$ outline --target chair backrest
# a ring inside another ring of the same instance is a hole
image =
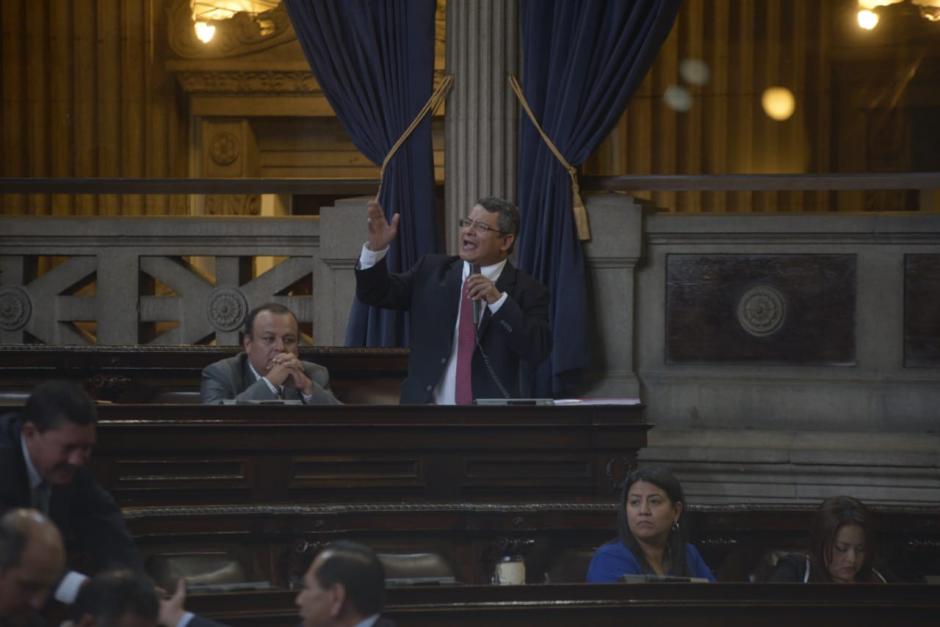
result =
[[[451,583],[456,582],[455,572],[451,565],[440,555],[436,553],[429,552],[427,553],[379,553],[378,556],[385,570],[386,581],[388,585],[416,583]]]
[[[153,555],[146,561],[146,570],[158,586],[166,590],[174,590],[178,579],[183,576],[190,586],[201,586],[244,583],[246,579],[245,570],[236,558],[227,553],[209,553],[207,554],[165,554]]]
[[[549,583],[581,583],[585,582],[589,565],[595,551],[594,549],[580,548],[582,549],[567,549],[560,552],[551,563],[547,573],[547,579]]]
[[[199,390],[166,390],[155,394],[151,402],[158,404],[201,404],[201,396]]]

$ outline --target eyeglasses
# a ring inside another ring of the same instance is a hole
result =
[[[497,228],[492,227],[485,223],[477,221],[474,221],[468,218],[463,218],[458,223],[461,228],[470,228],[480,233],[489,233],[491,232],[499,234],[503,234],[503,232]]]

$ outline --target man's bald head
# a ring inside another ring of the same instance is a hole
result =
[[[37,610],[42,608],[52,586],[59,580],[65,565],[65,552],[61,536],[57,528],[47,517],[35,510],[17,509],[9,512],[0,519],[0,618],[12,617],[32,609]]]

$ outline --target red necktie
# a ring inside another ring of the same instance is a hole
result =
[[[459,310],[457,356],[455,384],[455,402],[459,405],[466,405],[471,404],[473,400],[471,374],[472,357],[475,349],[475,331],[473,323],[473,305],[468,296],[467,284],[465,280],[461,292],[461,300]]]

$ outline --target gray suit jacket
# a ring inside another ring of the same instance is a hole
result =
[[[224,400],[247,401],[262,401],[278,399],[265,382],[255,378],[249,366],[246,354],[243,352],[233,357],[224,359],[203,368],[200,393],[203,404],[221,404]],[[329,374],[327,368],[311,362],[302,361],[305,372],[314,384],[315,391],[309,404],[341,404],[329,390]],[[284,400],[303,400],[302,394],[296,388],[286,387],[284,393]]]

